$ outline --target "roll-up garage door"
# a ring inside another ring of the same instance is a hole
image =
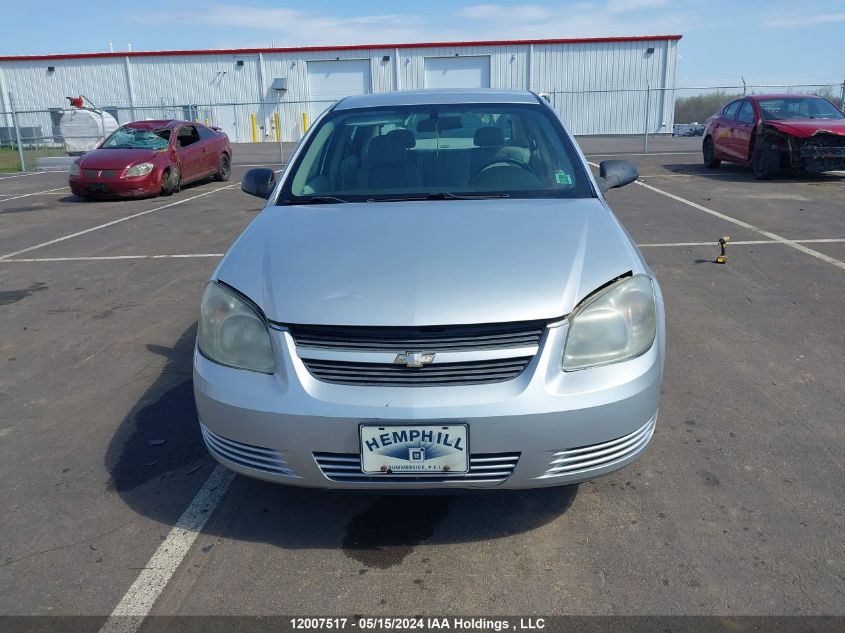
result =
[[[490,88],[490,56],[463,56],[461,57],[430,57],[425,59],[425,88]]]
[[[302,104],[301,110],[308,113],[309,122],[312,122],[336,101],[347,96],[371,93],[371,82],[370,59],[354,59],[352,60],[341,60],[307,61],[307,77],[309,92],[309,99],[307,104]]]
[[[326,61],[307,61],[307,70],[310,99],[316,101],[334,101],[346,96],[370,93],[370,60],[328,60]]]

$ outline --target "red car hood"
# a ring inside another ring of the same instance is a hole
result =
[[[111,169],[120,170],[136,164],[150,161],[161,152],[152,150],[142,149],[98,149],[85,154],[81,159],[79,163],[81,167],[91,169]]]
[[[808,138],[819,132],[826,132],[845,136],[845,119],[814,119],[812,120],[775,121],[774,120],[764,121],[764,124],[771,126],[784,133],[800,138]]]

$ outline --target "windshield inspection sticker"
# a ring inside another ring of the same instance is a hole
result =
[[[572,185],[572,177],[568,174],[564,172],[559,171],[555,173],[555,180],[557,184],[566,185]]]

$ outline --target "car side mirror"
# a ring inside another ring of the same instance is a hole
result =
[[[620,160],[607,160],[601,162],[599,166],[600,175],[598,179],[599,187],[603,193],[613,188],[621,187],[633,182],[639,178],[639,173],[637,167],[628,161]]]
[[[251,195],[265,199],[269,199],[276,184],[275,174],[272,169],[262,168],[255,168],[247,171],[243,177],[241,183],[241,187],[242,191]]]

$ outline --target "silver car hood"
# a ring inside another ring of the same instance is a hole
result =
[[[254,300],[271,321],[302,324],[399,326],[501,322],[556,318],[568,314],[583,297],[623,272],[644,270],[642,259],[615,218],[598,199],[497,199],[489,200],[384,202],[267,207],[241,235],[218,267],[216,277]]]

